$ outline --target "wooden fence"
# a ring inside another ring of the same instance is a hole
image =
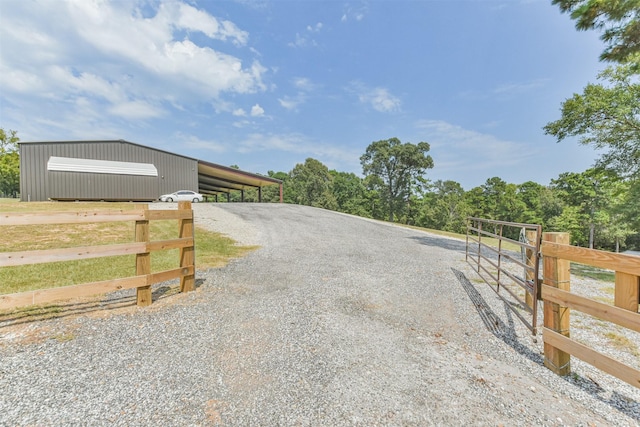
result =
[[[22,306],[45,303],[63,299],[93,295],[124,289],[137,288],[137,305],[146,306],[152,303],[151,285],[180,277],[180,290],[184,292],[193,290],[195,286],[195,258],[193,213],[190,202],[180,202],[177,210],[149,210],[147,205],[137,206],[135,210],[67,212],[19,213],[0,213],[0,226],[98,223],[104,222],[135,221],[135,241],[130,243],[17,252],[0,252],[0,268],[13,266],[75,260],[136,254],[136,276],[55,288],[42,289],[18,293],[0,295],[0,309],[9,309]],[[178,219],[179,235],[177,239],[150,242],[149,221]],[[180,268],[151,273],[151,252],[179,248]]]
[[[570,310],[574,309],[640,333],[640,261],[638,257],[570,246],[568,233],[544,233],[541,248],[543,259],[544,277],[541,296],[544,301],[544,326],[543,330],[545,365],[560,376],[570,373],[570,354],[628,383],[640,388],[640,371],[620,362],[570,338]],[[606,304],[571,293],[570,288],[570,261],[615,271],[615,290],[614,305]]]

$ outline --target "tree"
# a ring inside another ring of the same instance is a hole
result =
[[[366,198],[367,191],[362,179],[353,173],[339,172],[331,169],[330,173],[332,177],[332,191],[337,203],[337,210],[341,212],[347,213],[364,217],[370,217],[371,215],[368,209],[368,201]]]
[[[459,233],[466,233],[466,219],[469,213],[469,209],[465,201],[465,192],[461,185],[457,182],[449,180],[446,181],[438,180],[431,187],[431,192],[427,193],[423,199],[422,204],[421,214],[418,221],[418,226]]]
[[[520,219],[520,222],[532,224],[543,224],[542,199],[542,194],[546,188],[542,185],[532,181],[528,181],[517,186],[517,192],[516,190],[517,197],[523,204],[525,208]]]
[[[522,222],[523,213],[526,211],[526,205],[517,195],[518,188],[515,184],[507,183],[499,177],[493,177],[488,179],[481,187],[481,201],[485,218],[493,219],[501,221],[514,222]],[[518,238],[518,232],[514,229],[504,229],[505,236],[512,238]]]
[[[576,29],[581,30],[588,30],[595,29],[604,31],[600,38],[608,45],[600,57],[601,61],[626,62],[633,55],[640,52],[640,0],[553,0],[551,4],[558,5],[563,13],[569,12],[571,17],[576,21]]]
[[[548,123],[544,128],[545,133],[556,137],[558,142],[568,137],[578,136],[580,143],[602,149],[608,149],[597,162],[599,166],[612,169],[622,176],[640,176],[640,83],[637,75],[634,75],[632,66],[628,64],[614,68],[609,67],[597,77],[610,85],[588,84],[582,95],[576,94],[562,104],[562,117],[556,121]]]
[[[632,220],[627,215],[629,208],[630,201],[628,198],[631,183],[628,181],[619,181],[614,183],[611,193],[611,197],[604,208],[605,220],[605,224],[602,233],[603,240],[602,244],[615,247],[615,252],[620,252],[621,247],[625,246],[627,238],[637,232],[632,226]],[[636,209],[635,217],[638,211]]]
[[[318,160],[311,158],[307,158],[304,164],[297,164],[289,174],[289,187],[293,194],[293,199],[294,203],[324,208],[333,210],[337,210],[337,202],[332,193],[332,177],[327,167]]]
[[[285,172],[280,171],[276,172],[270,170],[266,173],[269,177],[277,179],[283,182],[283,203],[293,203],[290,189],[288,188],[288,184],[289,174]],[[270,185],[263,188],[262,193],[262,201],[269,203],[275,203],[280,201],[280,185]]]
[[[386,207],[386,203],[379,190],[380,188],[384,188],[384,182],[378,176],[370,175],[363,178],[363,184],[366,190],[365,197],[365,201],[367,208],[367,210],[372,218],[381,219],[388,217],[388,210]]]
[[[468,207],[469,211],[469,216],[480,218],[487,218],[490,216],[489,211],[487,204],[487,200],[484,195],[483,188],[479,186],[477,186],[466,192],[465,191],[464,198],[465,202]]]
[[[572,240],[579,244],[586,244],[590,248],[594,248],[596,236],[596,231],[604,229],[609,219],[606,207],[611,204],[619,179],[616,175],[601,169],[593,168],[581,173],[566,173],[560,174],[559,178],[551,181],[553,188],[558,191],[568,207],[574,208],[567,211],[571,213],[571,222],[567,215],[561,215],[563,221],[571,223],[573,231]],[[575,223],[581,223],[581,231],[573,227]],[[554,223],[558,226],[558,220]]]
[[[620,206],[620,210],[623,215],[624,219],[630,226],[633,231],[626,240],[629,247],[634,247],[638,250],[640,250],[640,215],[637,213],[640,212],[640,179],[630,181],[628,190],[623,194],[624,200]]]
[[[540,204],[543,229],[548,229],[551,231],[566,231],[564,230],[551,230],[551,221],[562,214],[564,207],[563,201],[560,195],[550,186],[546,186],[541,190],[540,197]]]
[[[19,191],[20,183],[19,157],[18,146],[19,139],[16,131],[9,130],[7,134],[3,128],[0,128],[0,195],[10,195],[15,197]]]
[[[572,245],[584,246],[587,244],[588,238],[585,232],[584,224],[586,220],[584,215],[579,207],[575,206],[565,206],[560,214],[550,219],[548,223],[548,231],[553,231],[568,232],[570,235],[570,241]]]
[[[431,146],[424,141],[417,144],[403,143],[397,138],[390,139],[373,142],[368,146],[364,155],[360,159],[365,176],[376,176],[379,180],[373,182],[379,184],[378,189],[387,207],[389,221],[393,221],[395,213],[402,209],[402,205],[409,200],[413,187],[424,184],[424,175],[427,169],[433,168],[433,160],[427,153]]]

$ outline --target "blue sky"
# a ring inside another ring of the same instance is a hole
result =
[[[192,1],[2,0],[0,4],[0,127],[16,130],[22,141],[122,139],[225,165],[238,164],[242,170],[265,174],[270,170],[287,172],[310,156],[333,169],[362,175],[359,159],[371,142],[398,136],[403,142],[429,142],[435,167],[426,174],[429,179],[455,180],[468,190],[495,176],[516,184],[530,180],[545,184],[563,172],[580,172],[591,166],[599,153],[574,141],[557,142],[541,130],[547,122],[559,118],[561,102],[596,79],[596,74],[607,66],[597,61],[603,46],[596,32],[576,32],[573,21],[548,0],[406,1]]]

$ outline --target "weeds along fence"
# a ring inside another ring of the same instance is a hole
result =
[[[23,251],[19,252],[0,252],[0,268],[35,264],[83,260],[94,258],[128,255],[135,255],[135,275],[127,277],[53,288],[40,289],[8,294],[0,294],[0,309],[10,309],[29,305],[47,303],[59,300],[99,294],[117,290],[137,288],[137,306],[146,306],[152,303],[151,285],[165,281],[180,278],[180,292],[192,291],[195,286],[195,253],[193,213],[190,202],[180,202],[177,210],[149,210],[147,205],[137,205],[134,210],[49,212],[27,213],[0,213],[0,234],[5,226],[43,226],[57,224],[86,224],[128,221],[135,222],[134,241],[129,243],[109,244],[90,246]],[[150,220],[178,220],[178,238],[167,240],[150,241]],[[151,252],[179,249],[179,267],[163,271],[151,273]]]
[[[541,294],[544,304],[544,325],[543,332],[545,365],[560,376],[570,374],[570,356],[572,355],[640,389],[640,371],[617,360],[599,352],[586,345],[571,338],[570,309],[576,310],[633,331],[640,332],[640,258],[634,256],[582,248],[569,245],[569,233],[543,233],[541,248],[544,276]],[[615,292],[613,305],[597,301],[571,292],[570,285],[570,261],[615,271]]]

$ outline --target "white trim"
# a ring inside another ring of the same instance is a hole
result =
[[[47,165],[47,170],[52,171],[60,171],[122,175],[154,176],[157,177],[158,173],[156,168],[153,164],[102,160],[76,158],[56,157],[53,156],[49,158]]]

